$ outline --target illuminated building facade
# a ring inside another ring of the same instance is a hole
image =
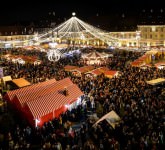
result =
[[[140,44],[140,46],[145,47],[160,46],[162,46],[160,47],[165,46],[165,25],[138,25],[138,31],[141,31]]]

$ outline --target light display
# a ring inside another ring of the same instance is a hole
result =
[[[49,61],[54,61],[55,62],[59,60],[62,56],[62,51],[61,53],[59,49],[49,49],[48,53],[47,51],[47,56]]]
[[[2,43],[28,43],[29,45],[34,44],[35,44],[35,42],[39,43],[46,42],[53,42],[49,40],[52,39],[52,35],[59,38],[60,39],[68,39],[72,41],[76,40],[77,39],[82,39],[80,40],[88,39],[86,40],[98,39],[111,46],[116,44],[118,40],[119,39],[115,38],[108,34],[108,32],[95,27],[79,19],[75,16],[76,14],[74,11],[72,14],[72,17],[63,23],[54,28],[50,30],[45,33],[39,34],[35,34],[34,37],[28,40],[14,41],[15,40],[7,41],[2,41]]]

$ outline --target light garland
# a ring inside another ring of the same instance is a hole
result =
[[[95,27],[75,17],[75,13],[73,13],[71,18],[66,21],[53,29],[52,29],[45,33],[33,35],[35,36],[28,40],[16,41],[10,40],[12,41],[1,41],[1,43],[13,43],[17,44],[18,43],[22,43],[22,45],[29,44],[29,45],[37,43],[48,42],[50,42],[52,35],[61,39],[68,39],[73,40],[78,39],[83,40],[90,39],[98,39],[106,43],[110,46],[118,44],[118,38],[116,38],[109,34],[108,32]]]
[[[61,57],[62,59],[63,52],[64,54],[63,49],[49,49],[47,53],[48,60],[50,61],[54,61],[55,62],[59,60]]]

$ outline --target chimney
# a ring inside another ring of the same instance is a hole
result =
[[[63,92],[65,96],[68,96],[69,94],[67,88],[65,87]]]

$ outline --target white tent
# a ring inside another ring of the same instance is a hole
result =
[[[112,111],[108,113],[98,120],[93,126],[97,125],[97,124],[105,119],[106,119],[107,123],[108,122],[114,129],[117,123],[118,124],[121,119],[116,113],[115,111]]]
[[[92,52],[87,54],[83,54],[82,57],[85,62],[86,60],[86,62],[88,65],[93,64],[102,64],[103,63],[108,59],[109,55],[109,54],[97,52],[95,51]]]

